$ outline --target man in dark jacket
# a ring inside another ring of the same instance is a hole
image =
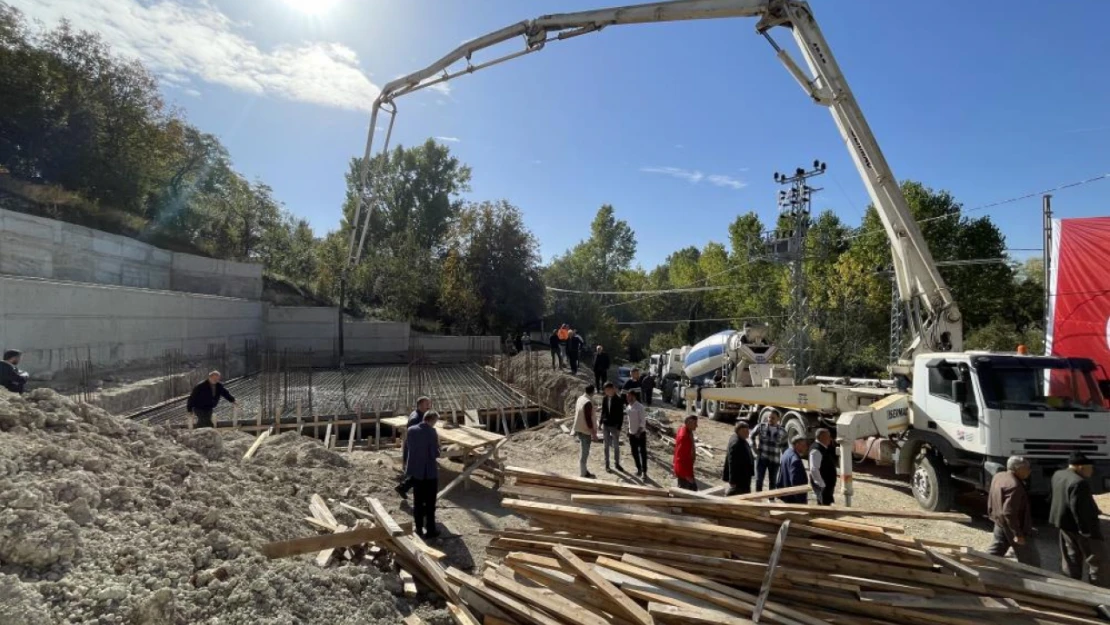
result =
[[[569,330],[568,337],[566,344],[566,351],[572,375],[577,374],[581,353],[585,346],[584,341],[581,336],[579,336],[575,330]]]
[[[641,396],[646,406],[651,406],[655,387],[655,378],[650,372],[641,377]]]
[[[408,452],[405,462],[405,476],[412,480],[414,492],[413,512],[415,532],[419,537],[431,539],[439,536],[435,521],[435,511],[438,488],[438,466],[437,459],[440,454],[438,435],[434,428],[439,414],[434,411],[429,411],[423,415],[422,422],[409,428],[406,437]]]
[[[809,453],[809,467],[810,481],[818,505],[832,505],[834,501],[834,493],[837,476],[837,465],[836,452],[830,430],[821,427],[816,433],[816,440]]]
[[[624,470],[619,461],[620,455],[619,447],[621,432],[624,422],[625,399],[617,393],[614,383],[606,382],[603,389],[604,395],[602,400],[600,421],[603,427],[604,455],[606,472],[612,472],[609,459],[611,448],[617,472],[623,472]]]
[[[1049,522],[1059,529],[1059,543],[1063,572],[1073,579],[1082,580],[1083,564],[1087,564],[1090,584],[1102,587],[1110,587],[1110,572],[1106,567],[1106,545],[1100,528],[1099,509],[1094,499],[1088,481],[1095,471],[1091,461],[1083,452],[1075,451],[1069,456],[1069,467],[1058,471],[1052,475],[1052,490]]]
[[[561,369],[563,366],[563,359],[560,347],[560,340],[558,334],[558,329],[553,330],[549,338],[549,346],[551,351],[552,369]]]
[[[754,475],[754,465],[751,447],[748,441],[750,434],[749,424],[742,419],[737,422],[734,433],[730,438],[727,449],[722,477],[729,485],[726,496],[730,496],[750,493],[752,479]]]
[[[1029,462],[1021,456],[1011,456],[1007,461],[1007,470],[998,472],[993,476],[988,497],[988,516],[994,522],[993,541],[986,553],[1002,558],[1012,548],[1019,563],[1040,567],[1040,557],[1032,542],[1033,527],[1030,500],[1023,482],[1031,475],[1031,467]]]
[[[806,455],[808,444],[807,439],[803,436],[797,435],[790,440],[791,446],[781,456],[778,473],[777,488],[783,488],[808,484],[808,478],[802,458]],[[786,503],[798,503],[803,504],[807,503],[807,494],[802,494],[784,496],[779,498]]]
[[[213,427],[212,415],[221,397],[235,405],[236,400],[221,383],[221,374],[217,371],[211,371],[206,380],[194,387],[187,401],[186,409],[188,414],[193,414],[196,418],[196,428],[209,428]]]
[[[6,350],[3,354],[3,359],[0,363],[0,386],[14,393],[23,394],[29,375],[25,372],[17,368],[21,358],[21,352],[17,350]]]
[[[408,456],[407,433],[409,429],[423,422],[425,414],[431,409],[431,399],[425,396],[422,396],[417,399],[416,408],[410,415],[405,427],[402,443],[402,464],[403,466]],[[412,480],[406,475],[398,486],[395,487],[395,491],[403,498],[407,498],[408,492],[413,486]]]
[[[636,389],[641,391],[641,398],[642,396],[642,390],[643,380],[640,369],[637,367],[633,367],[630,373],[630,377],[624,384],[621,390],[622,392],[626,393],[630,390]]]
[[[608,381],[608,370],[611,365],[610,357],[604,350],[603,345],[598,345],[596,349],[593,367],[595,379],[595,387],[602,388]]]

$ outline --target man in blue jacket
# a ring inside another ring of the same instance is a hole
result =
[[[790,440],[791,446],[782,455],[780,461],[777,488],[784,488],[809,484],[808,476],[802,458],[805,457],[808,446],[808,441],[804,436],[796,435]],[[807,496],[804,492],[800,494],[784,496],[779,498],[786,503],[794,503],[807,504]]]
[[[438,466],[437,459],[441,453],[435,425],[438,420],[438,412],[429,411],[424,414],[422,422],[409,428],[406,437],[407,455],[405,459],[405,470],[406,478],[412,481],[414,499],[413,510],[415,532],[423,538],[435,538],[440,536],[435,524],[435,511],[438,486]]]

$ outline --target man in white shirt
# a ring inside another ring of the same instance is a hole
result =
[[[637,471],[636,476],[642,479],[647,479],[647,449],[646,412],[643,405],[639,399],[639,389],[631,389],[626,393],[628,433],[631,450]]]
[[[837,474],[837,462],[830,430],[821,427],[816,433],[816,440],[809,454],[809,472],[810,482],[818,504],[823,505],[830,505],[834,503],[834,492]]]

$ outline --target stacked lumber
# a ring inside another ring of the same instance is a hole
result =
[[[957,625],[981,623],[1100,624],[1099,606],[1110,603],[1109,591],[952,544],[914,539],[897,526],[874,518],[969,521],[961,514],[792,505],[763,500],[768,494],[727,498],[628,484],[610,483],[506,467],[515,484],[504,488],[503,506],[528,520],[529,527],[494,531],[488,553],[500,557],[500,562],[487,562],[479,575],[448,568],[446,575],[463,604],[490,623],[555,624],[738,623],[814,624],[819,623]]]

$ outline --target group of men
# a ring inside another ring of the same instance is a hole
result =
[[[1067,468],[1056,471],[1051,478],[1051,498],[1048,522],[1058,530],[1058,544],[1062,572],[1073,579],[1082,580],[1084,565],[1088,568],[1089,583],[1110,589],[1110,573],[1107,569],[1107,546],[1100,526],[1099,509],[1094,499],[1089,482],[1094,470],[1092,461],[1081,451],[1070,453]],[[1040,557],[1033,543],[1032,504],[1025,485],[1032,472],[1031,464],[1022,456],[1011,456],[1007,462],[1007,468],[993,476],[988,497],[988,515],[994,523],[993,541],[986,552],[1001,557],[1012,549],[1017,561],[1032,566],[1041,566]]]
[[[562,369],[568,365],[572,374],[577,374],[581,353],[585,347],[585,340],[566,324],[562,324],[559,328],[553,330],[549,338],[549,346],[551,351],[552,369]]]
[[[753,430],[745,419],[738,422],[728,444],[722,478],[729,485],[727,496],[750,493],[753,477],[756,492],[762,492],[765,478],[768,490],[806,485],[810,486],[818,505],[833,505],[837,475],[837,456],[830,430],[823,428],[817,429],[812,447],[804,436],[798,435],[788,439],[788,432],[780,424],[780,414],[773,410]],[[789,503],[807,503],[807,493],[780,496],[781,501]],[[809,463],[808,471],[803,460],[808,454]],[[751,445],[753,439],[756,446],[754,452]]]
[[[606,382],[602,385],[603,395],[600,401],[600,411],[595,411],[594,401],[595,385],[588,385],[581,396],[576,400],[573,430],[580,443],[579,471],[581,477],[596,478],[588,469],[588,459],[593,442],[603,442],[605,468],[606,472],[626,472],[620,461],[620,443],[623,433],[627,435],[637,477],[647,480],[648,476],[647,451],[647,413],[640,399],[642,390],[634,380],[628,380],[619,392],[614,383]],[[612,455],[613,465],[609,464]]]

